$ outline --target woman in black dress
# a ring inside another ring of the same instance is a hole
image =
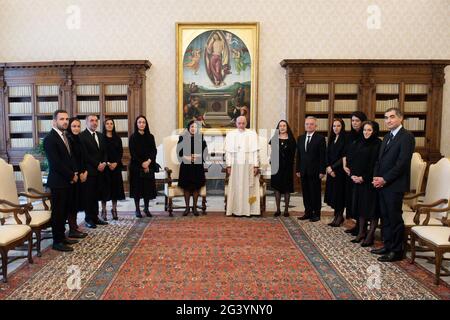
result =
[[[343,165],[346,176],[345,204],[346,219],[353,219],[357,221],[354,227],[346,230],[345,232],[355,236],[358,234],[359,228],[358,224],[359,220],[357,213],[352,213],[352,196],[353,182],[350,177],[351,175],[350,171],[349,166],[354,157],[354,153],[358,146],[358,145],[362,138],[362,122],[367,121],[367,117],[364,112],[358,111],[352,112],[351,123],[351,130],[348,136],[346,148],[345,152],[345,156],[343,159]]]
[[[68,215],[69,233],[69,238],[83,238],[87,236],[87,233],[81,232],[77,224],[77,213],[84,210],[84,198],[82,184],[86,181],[88,173],[86,167],[85,161],[86,153],[79,137],[81,129],[81,121],[77,118],[69,118],[68,133],[68,140],[70,144],[71,153],[74,158],[77,165],[78,179],[77,183],[72,186],[72,199],[70,202],[70,211]]]
[[[343,167],[343,163],[342,163],[344,155],[346,143],[345,124],[343,120],[339,118],[333,120],[332,127],[329,134],[326,158],[327,165],[326,172],[327,172],[326,187],[324,202],[334,209],[334,218],[332,222],[328,224],[329,226],[338,227],[344,222],[343,213],[345,206],[345,182],[346,176]]]
[[[102,197],[102,219],[107,222],[106,202],[112,200],[112,206],[111,213],[114,220],[118,220],[117,211],[117,200],[125,200],[124,188],[123,184],[122,171],[123,166],[122,162],[123,152],[122,140],[116,132],[114,120],[111,118],[106,118],[104,122],[103,130],[105,141],[107,156],[107,165],[104,172],[103,179],[104,179]]]
[[[293,182],[293,168],[296,149],[296,141],[286,120],[281,120],[278,124],[274,135],[271,139],[269,143],[272,149],[271,154],[271,186],[275,191],[275,195],[277,210],[273,216],[280,216],[281,214],[280,205],[281,199],[281,195],[284,194],[285,205],[284,214],[285,218],[289,216],[288,207],[289,209],[290,193],[294,193]]]
[[[141,115],[136,118],[134,132],[129,139],[129,148],[131,157],[130,166],[130,197],[134,198],[136,212],[135,210],[136,217],[142,218],[142,216],[139,205],[140,199],[144,198],[144,212],[148,217],[152,216],[149,210],[149,201],[156,198],[156,185],[155,180],[156,158],[157,150],[154,137],[150,132],[146,117]]]
[[[200,124],[192,119],[187,125],[185,130],[182,135],[180,135],[177,145],[177,156],[180,163],[180,168],[178,186],[183,188],[186,207],[183,216],[189,215],[190,207],[189,205],[191,194],[193,198],[193,204],[192,211],[195,216],[198,216],[197,205],[200,189],[205,185],[206,181],[204,167],[204,162],[208,154],[207,145],[200,131]]]
[[[359,218],[359,231],[357,237],[351,242],[358,243],[363,241],[361,245],[365,247],[373,245],[374,239],[374,235],[378,221],[378,209],[377,192],[372,184],[374,167],[379,155],[379,150],[382,143],[378,136],[379,132],[379,128],[378,123],[371,121],[367,121],[362,123],[363,138],[354,154],[354,158],[350,165],[351,174],[351,178],[353,182],[353,191],[352,210]],[[367,232],[367,224],[370,220],[370,230]]]

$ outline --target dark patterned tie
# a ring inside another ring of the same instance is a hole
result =
[[[308,149],[310,143],[310,140],[311,136],[309,135],[308,134],[307,139],[305,151],[306,151],[307,153]]]
[[[390,145],[389,144],[394,138],[394,136],[392,132],[389,133],[389,138],[386,145]]]
[[[70,146],[66,135],[66,134],[65,130],[63,133],[62,131],[62,134],[63,140],[69,154],[70,156],[71,154]]]

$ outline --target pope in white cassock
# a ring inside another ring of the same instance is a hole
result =
[[[259,165],[258,152],[258,139],[257,135],[254,131],[246,129],[247,122],[245,116],[239,116],[236,121],[237,129],[229,132],[226,136],[225,141],[225,151],[227,171],[229,175],[229,180],[227,194],[227,206],[226,215],[229,216],[233,215],[242,216],[260,215],[260,203],[259,184],[258,169]]]

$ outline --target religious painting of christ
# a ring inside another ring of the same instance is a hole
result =
[[[237,24],[227,23],[219,24],[177,23],[177,84],[178,106],[178,129],[182,128],[193,119],[202,123],[202,131],[212,134],[220,134],[234,128],[236,119],[241,115],[247,117],[248,128],[256,128],[257,98],[257,82],[259,23],[241,23]]]

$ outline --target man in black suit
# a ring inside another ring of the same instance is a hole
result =
[[[86,200],[85,213],[85,218],[86,226],[90,228],[96,228],[97,225],[106,225],[109,224],[98,217],[99,211],[99,206],[98,204],[101,187],[101,176],[103,173],[107,164],[107,156],[104,138],[102,134],[96,131],[98,126],[98,117],[95,115],[88,115],[86,119],[86,128],[80,135],[80,140],[86,152],[87,158],[86,163],[88,175],[84,188]]]
[[[381,146],[378,160],[375,166],[373,182],[374,187],[378,189],[384,247],[379,249],[375,249],[370,252],[383,255],[377,259],[382,262],[389,262],[401,260],[403,256],[404,222],[402,216],[402,206],[404,193],[410,189],[410,172],[411,160],[415,145],[414,135],[402,127],[403,113],[397,108],[390,108],[385,113],[385,122],[390,132],[385,135]]]
[[[319,221],[321,213],[321,179],[325,176],[326,164],[325,158],[326,156],[326,142],[323,136],[315,132],[317,125],[317,119],[314,117],[307,117],[305,120],[305,134],[298,137],[297,146],[297,152],[296,175],[301,178],[301,183],[305,210],[305,214],[298,219],[303,220],[308,219],[313,222]]]
[[[51,223],[53,238],[53,249],[66,252],[73,251],[73,248],[67,245],[77,243],[78,241],[66,238],[65,233],[65,225],[70,208],[70,204],[73,184],[77,182],[78,178],[78,174],[76,171],[76,164],[72,156],[70,146],[66,134],[69,121],[68,113],[63,110],[56,110],[53,116],[53,128],[44,139],[43,143],[49,166],[49,172],[47,184],[51,191]]]

